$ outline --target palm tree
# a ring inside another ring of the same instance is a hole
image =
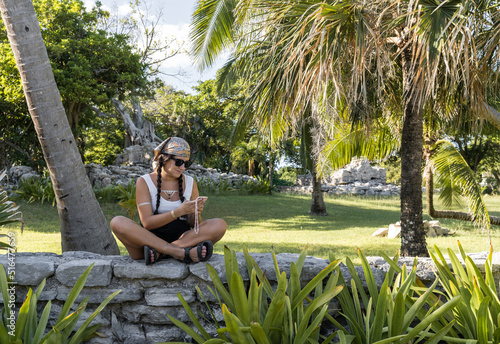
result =
[[[252,75],[259,75],[258,70],[269,67],[264,67],[258,63],[256,57],[261,55],[262,45],[252,45],[256,50],[249,49],[245,43],[255,38],[252,34],[248,35],[243,33],[251,31],[254,9],[243,1],[229,0],[201,0],[193,16],[191,35],[193,46],[193,57],[201,69],[211,66],[217,56],[225,49],[231,47],[238,47],[218,78],[218,83],[227,85],[236,82],[239,76],[245,75],[246,85],[260,84],[260,80]],[[291,112],[282,118],[273,114],[275,108],[271,107],[263,111],[255,111],[254,107],[255,103],[248,97],[244,108],[238,120],[233,137],[235,143],[249,127],[253,126],[257,127],[261,134],[268,139],[273,147],[286,138],[286,134],[295,126],[295,131],[300,133],[304,168],[311,171],[313,188],[310,215],[328,215],[321,190],[321,177],[316,173],[317,158],[313,151],[311,130],[315,122],[315,118],[310,107]],[[279,95],[275,94],[273,98],[279,103]],[[249,54],[252,58],[246,59]]]
[[[338,102],[345,101],[350,113],[355,113],[360,108],[364,110],[367,136],[371,134],[369,123],[371,119],[369,95],[373,91],[383,104],[398,104],[402,116],[400,137],[402,162],[401,217],[402,230],[401,247],[402,255],[427,256],[422,214],[422,165],[424,112],[433,113],[436,107],[454,109],[452,115],[459,115],[459,103],[466,99],[470,109],[478,116],[498,120],[498,114],[486,101],[486,89],[497,81],[494,68],[500,56],[496,45],[500,39],[497,9],[488,2],[478,2],[463,0],[432,1],[428,0],[400,1],[315,0],[286,2],[271,0],[236,1],[206,0],[200,2],[200,8],[207,9],[211,3],[221,19],[207,19],[208,43],[198,39],[199,58],[209,62],[217,52],[233,43],[236,48],[232,64],[241,64],[240,74],[246,79],[259,81],[248,96],[255,118],[264,118],[269,123],[280,117],[289,119],[311,104],[315,105],[332,98]]]
[[[62,251],[80,250],[106,254],[119,254],[119,250],[100,207],[96,199],[86,173],[65,113],[40,31],[39,24],[31,0],[0,0],[0,9],[21,77],[26,98],[32,119],[35,125],[54,188],[61,225]]]

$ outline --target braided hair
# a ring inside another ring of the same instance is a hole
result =
[[[161,180],[162,180],[161,176],[163,163],[165,162],[164,157],[162,154],[159,158],[158,162],[157,171],[157,195],[156,210],[154,211],[154,215],[158,214],[158,210],[160,205],[161,195]]]
[[[154,211],[154,215],[158,214],[158,210],[160,205],[161,197],[161,184],[162,178],[161,176],[163,164],[171,158],[173,157],[172,155],[168,156],[165,160],[165,155],[161,155],[159,158],[158,162],[157,171],[157,193],[156,210]],[[185,199],[183,195],[183,178],[182,174],[181,174],[178,179],[179,187],[179,194],[181,202],[182,203]]]

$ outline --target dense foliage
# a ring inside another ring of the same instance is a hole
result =
[[[236,254],[225,248],[224,254],[228,288],[224,285],[215,269],[208,264],[207,268],[215,288],[210,290],[220,303],[225,323],[220,325],[216,318],[214,310],[206,303],[217,330],[217,338],[213,338],[199,321],[179,292],[178,296],[198,333],[184,323],[170,316],[171,320],[198,343],[323,343],[374,343],[466,343],[497,343],[500,337],[499,319],[500,305],[498,301],[496,283],[493,277],[492,251],[486,259],[484,276],[459,243],[460,256],[449,250],[447,260],[436,246],[436,254],[431,255],[437,270],[437,277],[431,286],[425,286],[417,276],[417,258],[410,267],[398,264],[399,254],[393,258],[383,255],[389,266],[381,286],[377,285],[371,266],[362,252],[358,251],[362,264],[364,281],[350,259],[345,260],[350,276],[341,271],[337,260],[330,259],[331,263],[306,285],[302,288],[299,280],[305,257],[305,250],[290,268],[290,277],[280,270],[275,256],[273,254],[277,285],[274,290],[265,274],[245,250],[245,258],[250,282],[247,290],[243,285],[243,278],[237,267]],[[337,298],[340,303],[340,315],[345,319],[345,323],[332,316],[329,306],[331,298]],[[321,331],[329,322],[334,325],[334,330],[329,332]],[[202,301],[207,299],[198,288]]]
[[[77,0],[42,0],[34,3],[54,74],[70,124],[82,153],[87,128],[102,128],[103,124],[93,113],[91,106],[99,106],[104,109],[110,108],[109,97],[124,97],[127,93],[148,94],[155,83],[148,80],[148,65],[142,61],[142,57],[130,42],[130,37],[123,34],[108,32],[100,28],[101,22],[111,15],[100,8],[100,2],[91,11],[85,8],[83,1]],[[0,116],[0,126],[7,129],[3,134],[0,143],[0,154],[3,153],[3,165],[17,163],[40,167],[40,153],[34,130],[25,103],[21,82],[3,24],[0,23],[0,98],[2,102],[0,112],[9,116]]]
[[[97,335],[96,331],[102,325],[98,324],[90,325],[103,309],[121,290],[116,291],[109,296],[86,318],[82,315],[89,303],[88,295],[80,303],[75,305],[76,300],[79,296],[85,284],[94,263],[85,270],[76,282],[59,312],[58,316],[50,331],[45,331],[53,308],[50,300],[46,303],[40,316],[37,313],[40,308],[38,302],[45,286],[45,278],[34,292],[30,287],[27,295],[17,314],[13,308],[8,307],[13,303],[9,302],[10,284],[15,283],[13,271],[7,275],[4,267],[0,267],[0,290],[3,301],[2,316],[0,320],[0,342],[5,344],[9,343],[22,344],[55,343],[72,343],[77,344],[88,340]]]

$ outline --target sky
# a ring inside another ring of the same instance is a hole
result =
[[[180,42],[184,42],[184,47],[188,49],[188,39],[189,27],[192,13],[198,0],[143,0],[140,2],[154,6],[161,4],[163,12],[162,18],[159,29],[164,37],[174,37]],[[192,94],[196,92],[191,88],[199,83],[197,82],[214,78],[216,71],[225,63],[222,59],[211,69],[200,73],[193,65],[191,59],[187,54],[183,53],[169,59],[163,63],[161,71],[168,74],[178,75],[174,76],[163,75],[162,78],[166,84],[171,85],[178,90],[183,90]],[[117,11],[120,16],[126,16],[130,14],[130,8],[129,4],[131,0],[100,0],[104,8],[112,13]],[[88,10],[95,4],[95,0],[83,0]],[[152,12],[157,14],[157,11]]]

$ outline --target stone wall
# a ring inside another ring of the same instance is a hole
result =
[[[93,338],[92,343],[154,343],[166,341],[188,341],[185,333],[172,324],[166,314],[189,323],[189,319],[177,297],[178,291],[182,294],[191,307],[206,313],[206,309],[194,287],[198,285],[208,300],[215,309],[217,318],[221,321],[222,315],[216,304],[215,299],[206,288],[211,285],[205,262],[188,265],[173,259],[163,260],[154,265],[146,266],[143,261],[135,261],[127,256],[105,256],[84,252],[67,252],[60,255],[45,253],[16,253],[14,263],[15,281],[13,285],[18,302],[15,307],[19,308],[26,295],[29,287],[35,288],[44,278],[47,282],[40,298],[39,312],[49,299],[53,304],[48,328],[53,325],[74,283],[90,264],[95,264],[77,302],[88,296],[90,304],[84,314],[88,317],[106,297],[117,290],[122,290],[93,322],[102,325],[100,332],[105,336]],[[328,265],[328,261],[310,256],[306,258],[300,281],[304,284],[309,281]],[[270,253],[252,255],[272,283],[277,282],[272,257]],[[383,259],[376,257],[368,257],[378,285],[382,284],[388,266]],[[420,258],[418,274],[423,281],[429,283],[434,279],[433,266],[430,259]],[[290,276],[289,269],[291,262],[297,260],[298,254],[277,254],[278,266]],[[217,271],[225,283],[224,259],[222,255],[214,255],[209,262]],[[249,281],[243,253],[237,253],[240,271],[245,281]],[[484,269],[485,253],[471,255],[480,269]],[[498,282],[500,274],[499,268],[500,256],[495,254],[493,263],[495,278]],[[341,264],[341,269],[346,281],[350,281],[351,277],[346,267]],[[7,268],[9,262],[6,255],[0,255],[0,263]],[[364,275],[361,267],[356,267],[358,274],[363,282]],[[401,259],[400,263],[412,264],[413,258]],[[209,332],[216,333],[213,327]]]
[[[114,165],[106,166],[92,163],[85,165],[86,171],[92,186],[103,188],[110,185],[126,185],[130,182],[134,182],[142,175],[152,172],[151,164],[137,163],[121,165]],[[256,178],[246,175],[236,174],[232,172],[224,173],[212,168],[206,168],[198,164],[192,164],[184,173],[196,178],[199,183],[203,181],[216,184],[223,183],[227,183],[231,186],[236,187],[242,183],[251,182],[258,182]],[[7,184],[7,188],[11,188],[18,183],[19,180],[32,177],[40,177],[34,170],[27,166],[15,166],[8,170],[8,178],[1,182]]]

